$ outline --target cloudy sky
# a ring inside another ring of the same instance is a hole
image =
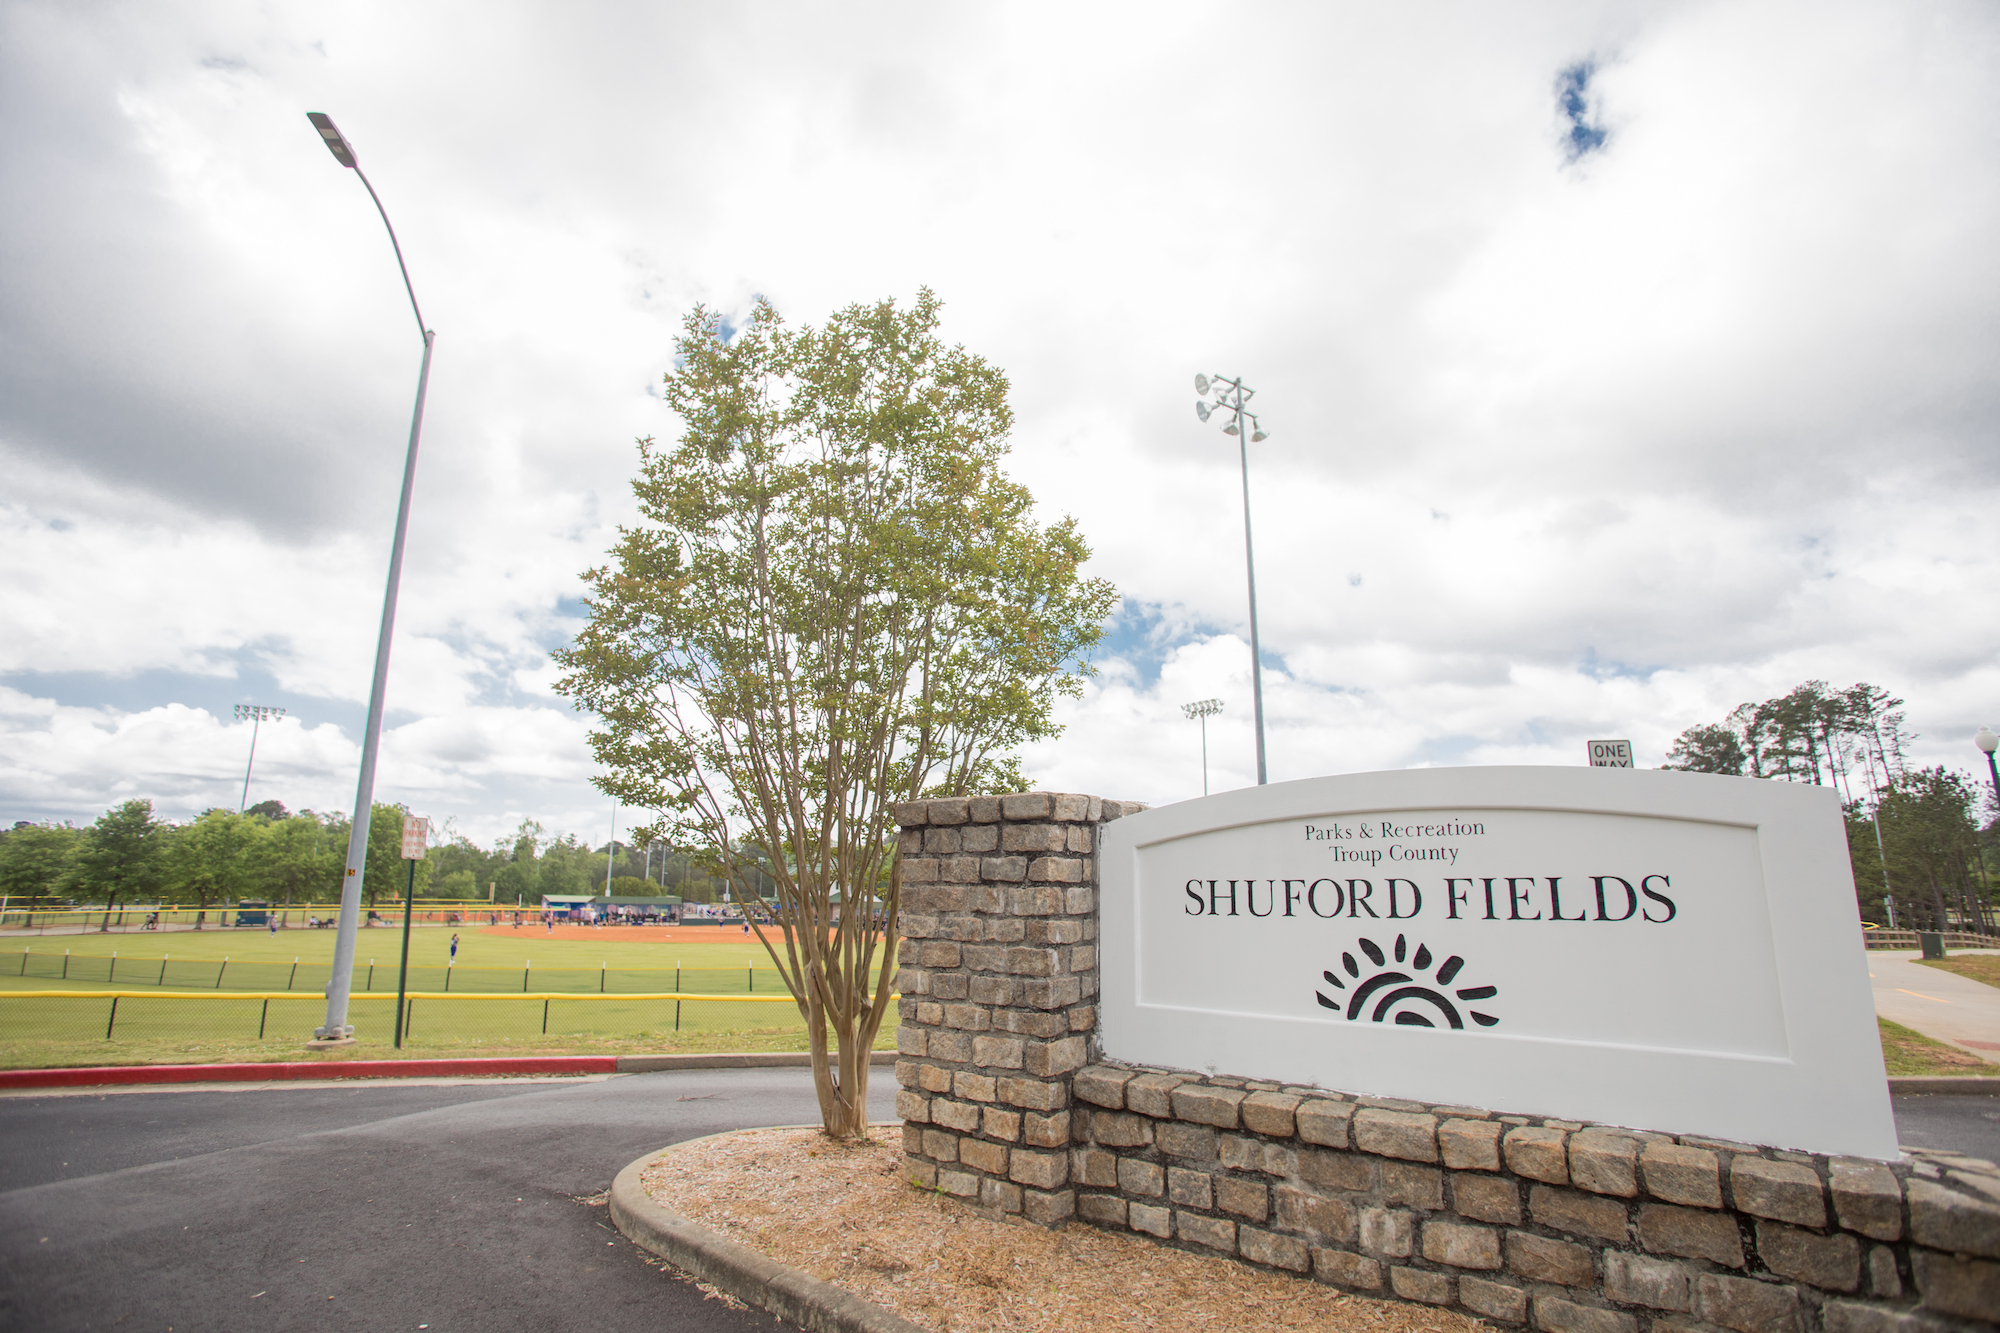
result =
[[[1012,466],[1049,515],[1076,514],[1125,606],[1063,738],[1025,756],[1041,785],[1158,802],[1200,794],[1199,734],[1180,704],[1221,697],[1207,740],[1216,789],[1253,780],[1240,495],[1234,442],[1193,414],[1195,372],[1245,376],[1270,437],[1251,456],[1272,779],[1430,764],[1581,764],[1588,737],[1629,737],[1651,765],[1682,728],[1809,679],[1875,682],[1905,697],[1921,760],[1967,766],[1975,727],[2000,720],[2000,249],[2000,12],[1985,4],[889,5],[0,3],[0,820],[87,818],[135,794],[177,817],[239,799],[249,735],[232,704],[289,708],[261,737],[250,799],[349,809],[420,339],[368,195],[320,146],[303,113],[333,114],[391,209],[437,346],[377,792],[488,840],[528,816],[601,842],[613,811],[589,786],[588,721],[551,692],[547,654],[578,627],[580,578],[629,515],[635,435],[677,433],[656,393],[682,313],[699,301],[736,313],[762,293],[794,322],[929,284],[946,302],[946,334],[1009,371],[1018,418]]]

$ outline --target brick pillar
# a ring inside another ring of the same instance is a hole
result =
[[[908,1175],[912,1180],[1000,1212],[1017,1213],[1044,1225],[1059,1225],[1076,1212],[1069,1167],[1071,1078],[1093,1055],[1098,992],[1096,847],[1098,826],[1142,806],[1080,795],[1036,792],[998,797],[939,799],[900,804],[895,812],[901,831],[903,960],[897,1073]]]

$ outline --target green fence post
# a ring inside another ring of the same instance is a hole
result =
[[[64,955],[61,975],[62,979],[66,979],[70,956],[70,950],[66,948],[64,951]],[[1938,956],[1942,956],[1941,952]]]
[[[681,975],[682,967],[681,962],[677,960],[675,972],[676,978],[674,989],[677,993],[681,991]]]
[[[451,988],[451,982],[454,963],[448,961],[444,976],[444,991],[448,993]]]
[[[213,989],[219,989],[228,961],[228,956],[225,956],[219,969],[216,982]]]
[[[268,1014],[269,998],[267,997],[263,1000],[260,1015],[260,1023],[258,1036],[260,1040],[264,1038]]]
[[[115,980],[115,967],[117,959],[117,951],[114,949],[108,969],[107,980],[108,983]]]
[[[169,955],[163,953],[158,985],[164,986],[164,976],[167,966]]]
[[[20,975],[25,977],[25,971],[29,957],[29,948],[24,945],[22,962],[20,970]]]
[[[543,1035],[546,1035],[548,1024],[550,1001],[545,997],[544,1006],[544,1011],[541,1030]]]
[[[682,1001],[677,998],[675,1013],[675,1031],[678,1032],[681,1027],[681,1013]]]
[[[299,963],[299,957],[295,956],[294,962],[288,975],[287,988],[288,991],[292,990]]]
[[[414,997],[407,1002],[403,1019],[403,1028],[404,1036],[407,1037],[413,1026]]]
[[[750,964],[747,968],[748,976],[747,991],[754,993],[754,964]]]
[[[414,858],[408,861],[409,870],[406,884],[396,1006],[393,1034],[395,1048],[401,1049],[405,1030],[407,1012],[405,999],[409,967],[408,962],[414,902]]]
[[[372,991],[372,977],[375,966],[375,960],[371,957],[364,990]]]
[[[114,996],[112,1000],[105,1038],[107,1041],[111,1039],[115,1021],[118,997]]]
[[[606,980],[608,973],[608,962],[601,961],[600,978],[600,994],[605,993],[606,987]]]
[[[522,991],[524,994],[528,992],[529,984],[529,973],[531,969],[531,960],[525,960],[524,967]]]

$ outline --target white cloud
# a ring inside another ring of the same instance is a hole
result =
[[[315,145],[304,110],[335,114],[390,207],[438,343],[392,678],[382,791],[491,837],[529,812],[555,827],[600,828],[581,719],[551,693],[547,651],[575,630],[580,579],[627,516],[632,436],[675,430],[653,393],[681,314],[698,299],[739,311],[759,292],[797,321],[928,283],[947,299],[946,332],[1010,371],[1019,421],[1015,467],[1048,511],[1078,514],[1104,572],[1148,618],[1029,769],[1061,786],[1162,800],[1200,790],[1196,733],[1177,705],[1213,693],[1230,705],[1209,731],[1215,784],[1251,780],[1240,504],[1234,445],[1190,412],[1194,370],[1247,375],[1271,435],[1252,460],[1273,777],[1434,762],[1576,762],[1589,735],[1629,735],[1651,763],[1680,728],[1811,678],[1876,681],[1908,697],[1925,758],[1966,764],[1965,733],[2000,716],[1994,558],[1996,343],[2000,21],[1976,4],[1557,5],[1437,15],[1379,6],[1078,6],[1062,14],[889,5],[829,10],[361,6],[298,12],[216,3],[114,10],[17,4],[0,13],[0,185],[19,206],[0,223],[0,667],[11,817],[93,813],[130,792],[179,808],[226,802],[245,739],[221,721],[233,701],[287,703],[269,775],[288,804],[347,807],[419,344],[366,193]],[[1554,79],[1583,60],[1606,144],[1566,166]]]

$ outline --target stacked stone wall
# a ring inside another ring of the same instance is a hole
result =
[[[1101,823],[1139,807],[1080,796],[1033,793],[901,806],[905,937],[898,1101],[910,1179],[991,1210],[1054,1226],[1071,1219],[1365,1293],[1457,1309],[1499,1324],[1566,1333],[1950,1333],[2000,1324],[2000,1167],[1954,1153],[1918,1152],[1889,1164],[1657,1133],[1109,1062],[1095,1046],[1098,989],[1096,848]]]
[[[1101,824],[1127,810],[1121,803],[1069,794],[1030,794],[921,801],[899,805],[902,893],[898,1104],[912,1178],[927,1187],[1045,1224],[1060,1224],[1075,1211],[1075,1190],[1070,1186],[1071,1074],[1087,1063],[1097,1018],[1096,834]]]
[[[1492,1321],[1565,1333],[1727,1329],[1751,1333],[1947,1330],[2000,1312],[2000,1175],[1990,1163],[1946,1153],[1920,1153],[1894,1165],[1773,1150],[1749,1145],[1383,1098],[1347,1096],[1309,1087],[1099,1063],[1078,1070],[1072,1081],[1076,1214],[1082,1221],[1313,1278],[1360,1293],[1457,1308]]]

